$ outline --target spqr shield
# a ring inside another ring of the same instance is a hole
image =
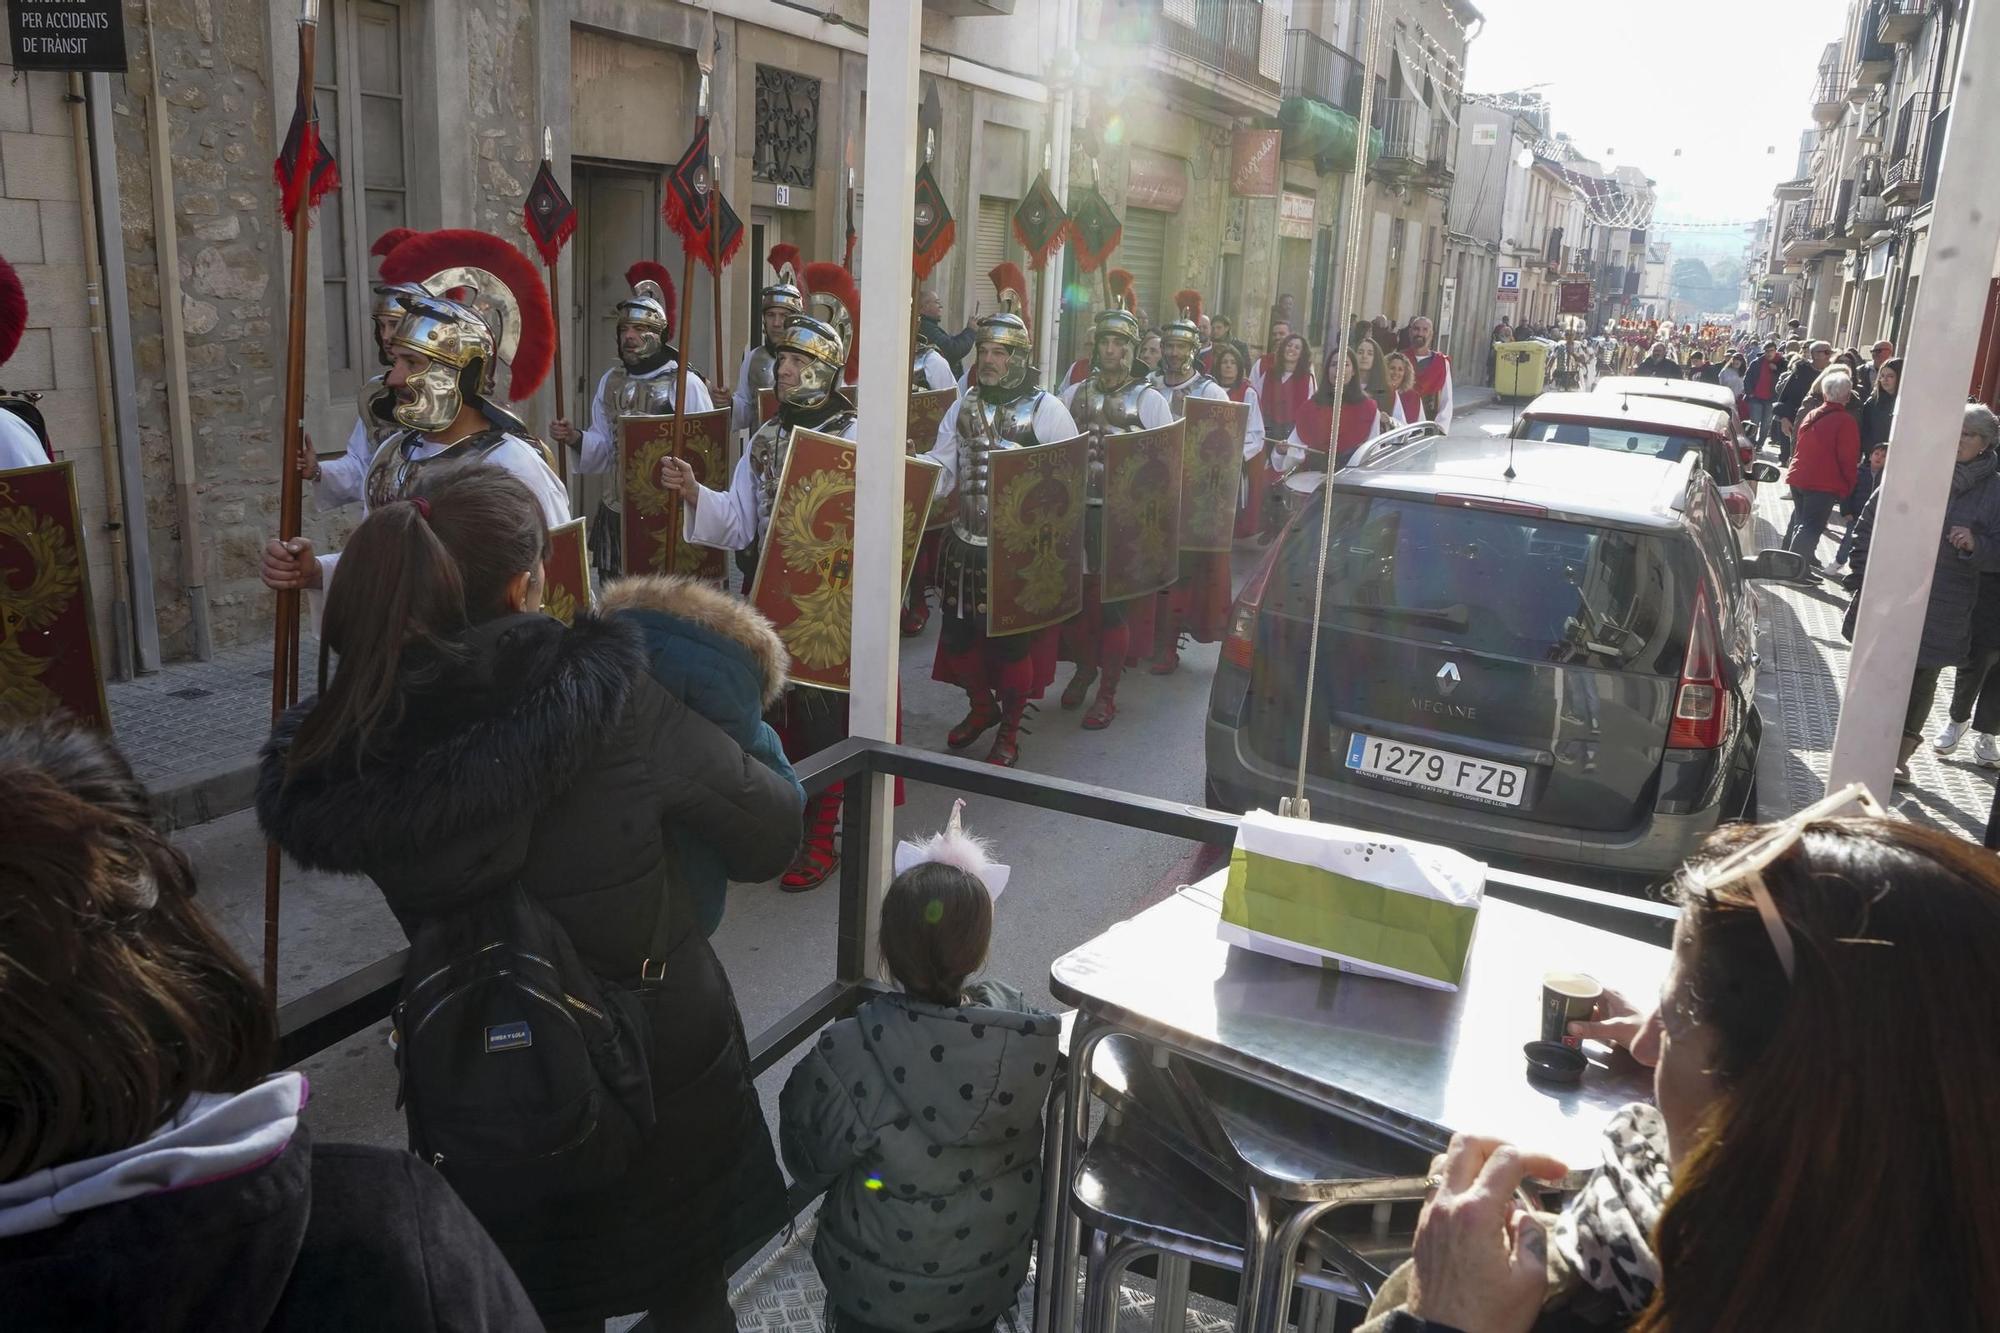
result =
[[[1080,435],[1070,440],[1016,449],[997,449],[988,455],[992,489],[988,532],[987,631],[992,637],[1028,632],[1066,621],[1082,609],[1088,454],[1088,438]]]
[[[86,560],[72,464],[68,461],[0,472],[0,723],[20,722],[65,710],[87,725],[108,730],[110,719],[96,649]]]
[[[1105,436],[1105,498],[1098,568],[1103,571],[1102,601],[1111,602],[1149,595],[1171,585],[1178,576],[1184,421],[1177,420],[1164,427]]]
[[[799,427],[792,434],[749,600],[775,627],[791,655],[790,675],[793,682],[844,692],[851,686],[853,536],[855,520],[855,443]],[[939,469],[931,460],[906,456],[901,571],[897,593],[899,601],[913,566]]]
[[[1248,424],[1248,403],[1189,397],[1186,402],[1183,472],[1179,529],[1179,549],[1184,552],[1228,552],[1231,548],[1243,467],[1243,446]]]
[[[572,624],[578,612],[590,612],[595,606],[590,584],[585,518],[579,517],[550,531],[551,552],[544,565],[544,588],[543,611],[566,625]]]
[[[617,418],[622,526],[623,571],[626,575],[668,573],[720,580],[726,571],[726,553],[684,541],[680,497],[660,484],[660,463],[670,455],[687,461],[699,483],[717,491],[728,487],[730,409],[724,408],[683,417],[634,415]]]

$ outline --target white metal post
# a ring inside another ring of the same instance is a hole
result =
[[[909,326],[913,284],[914,187],[920,27],[905,0],[871,0],[866,65],[865,186],[860,244],[862,311],[854,545],[850,725],[852,735],[886,741],[896,739],[905,443],[910,386]],[[872,950],[879,905],[893,859],[893,809],[891,779],[876,774],[868,836],[869,864],[877,868],[864,927]]]
[[[1976,0],[1968,9],[1960,65],[1940,162],[1924,275],[1910,323],[1891,441],[1891,465],[1884,476],[1828,779],[1829,790],[1859,779],[1879,793],[1888,792],[1898,750],[1907,684],[1913,676],[1938,551],[1948,490],[1983,310],[2000,240],[2000,176],[1983,160],[1984,138],[2000,117],[2000,90],[1984,77],[2000,69],[2000,0]]]

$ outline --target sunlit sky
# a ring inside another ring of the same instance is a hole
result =
[[[1473,0],[1488,20],[1470,46],[1466,92],[1494,93],[1535,88],[1550,101],[1552,128],[1569,134],[1580,151],[1606,166],[1636,165],[1657,182],[1662,223],[1728,221],[1759,217],[1769,203],[1771,185],[1793,176],[1801,131],[1809,127],[1812,84],[1820,52],[1844,31],[1846,4],[1830,0]]]

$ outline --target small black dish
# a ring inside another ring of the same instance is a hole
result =
[[[1580,1082],[1588,1061],[1579,1049],[1566,1046],[1559,1042],[1535,1041],[1526,1044],[1523,1049],[1527,1062],[1527,1072],[1530,1077],[1554,1083],[1573,1084]]]

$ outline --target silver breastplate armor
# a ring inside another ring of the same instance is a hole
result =
[[[768,527],[791,444],[792,428],[775,417],[763,423],[753,435],[747,447],[747,454],[756,488],[759,540]],[[838,436],[854,421],[854,414],[837,410],[821,422],[807,427],[821,433]]]
[[[1023,395],[1015,401],[996,405],[983,402],[975,388],[961,399],[955,430],[959,458],[958,483],[959,504],[952,525],[955,534],[971,544],[984,545],[988,539],[992,493],[990,454],[997,449],[1029,446],[1039,443],[1034,431],[1034,420],[1045,390]]]
[[[766,345],[761,343],[750,351],[748,382],[752,390],[774,387],[775,357]]]
[[[611,417],[672,415],[675,410],[675,393],[676,373],[663,373],[648,379],[633,378],[622,366],[612,370],[605,387],[606,410]],[[692,382],[699,378],[691,368],[688,379]]]
[[[1205,386],[1214,383],[1210,376],[1197,370],[1187,381],[1176,387],[1169,387],[1158,373],[1152,379],[1155,388],[1168,397],[1171,414],[1177,418],[1185,418],[1185,404],[1189,396],[1199,394]]]
[[[364,494],[367,507],[372,510],[387,504],[412,498],[424,480],[468,464],[481,461],[511,438],[506,432],[495,429],[477,433],[430,457],[419,459],[411,456],[422,440],[416,431],[404,430],[393,434],[376,453],[365,479]]]
[[[1089,438],[1087,503],[1101,505],[1104,501],[1105,457],[1103,439],[1106,434],[1126,433],[1143,429],[1139,408],[1143,392],[1150,387],[1146,379],[1135,379],[1116,391],[1103,390],[1093,375],[1077,394],[1075,400],[1077,425]]]

